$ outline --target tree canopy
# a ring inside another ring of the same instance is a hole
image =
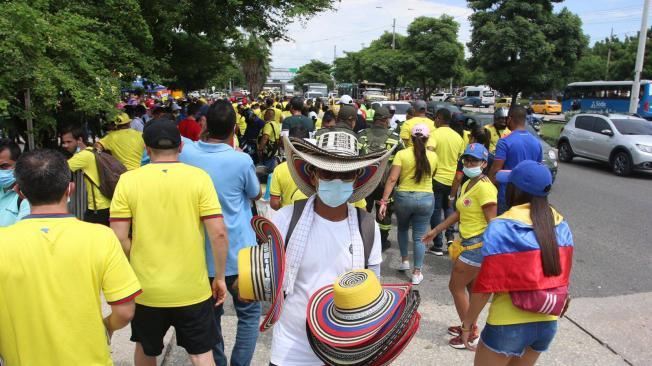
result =
[[[307,64],[301,66],[298,70],[292,81],[294,83],[296,90],[301,90],[302,86],[307,83],[323,83],[327,85],[329,90],[333,90],[334,86],[333,80],[331,74],[331,65],[317,60],[312,60]]]

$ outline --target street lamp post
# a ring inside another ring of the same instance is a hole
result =
[[[634,77],[634,81],[632,85],[629,112],[633,114],[637,111],[639,102],[640,82],[640,77],[642,72],[647,35],[647,25],[650,1],[651,0],[645,0],[644,3],[641,25],[641,29],[639,33],[639,40],[637,54]]]

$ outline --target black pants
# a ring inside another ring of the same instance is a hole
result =
[[[104,225],[108,227],[109,225],[109,218],[110,214],[109,212],[109,208],[104,209],[96,210],[87,209],[85,213],[84,220],[86,222],[100,224]]]

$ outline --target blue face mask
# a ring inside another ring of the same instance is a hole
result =
[[[341,179],[325,180],[319,179],[318,183],[317,194],[321,201],[329,207],[338,207],[347,202],[347,201],[351,196],[353,192],[353,185],[354,181],[348,182],[342,181]]]
[[[14,172],[13,170],[0,170],[0,187],[4,188],[8,188],[9,187],[15,183],[15,179]]]
[[[481,166],[478,166],[476,167],[469,168],[465,167],[463,168],[463,172],[466,176],[470,178],[474,178],[482,174],[483,170]]]

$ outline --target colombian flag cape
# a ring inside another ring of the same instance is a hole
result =
[[[568,286],[574,246],[573,238],[567,223],[559,213],[552,209],[559,250],[560,262],[562,270],[560,276],[544,277],[541,261],[541,251],[533,229],[530,214],[529,204],[513,207],[502,215],[491,221],[484,233],[482,252],[484,259],[473,290],[474,292],[487,293],[542,290],[564,286]]]

